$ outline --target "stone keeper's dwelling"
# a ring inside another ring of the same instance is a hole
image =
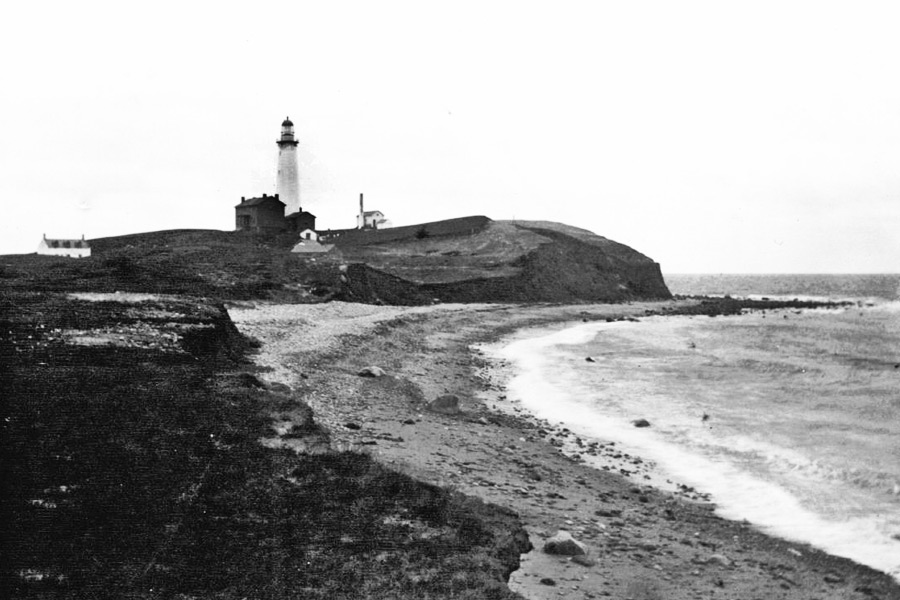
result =
[[[252,198],[241,198],[241,203],[235,206],[236,230],[241,231],[250,231],[258,233],[276,233],[284,231],[301,232],[308,230],[315,230],[315,215],[301,210],[285,216],[285,203],[281,201],[278,194],[271,196],[264,194],[260,197]]]

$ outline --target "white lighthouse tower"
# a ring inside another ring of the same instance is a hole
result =
[[[297,155],[297,142],[294,137],[293,124],[287,117],[282,123],[281,136],[277,143],[279,149],[276,184],[276,192],[280,200],[285,203],[285,215],[289,215],[300,211],[300,194]]]

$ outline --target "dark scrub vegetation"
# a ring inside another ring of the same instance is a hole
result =
[[[0,300],[0,359],[2,363],[2,582],[5,598],[513,598],[503,582],[528,546],[527,536],[513,513],[386,469],[364,454],[326,451],[309,455],[264,448],[258,438],[271,436],[270,412],[301,409],[303,400],[267,386],[254,376],[243,355],[253,345],[235,330],[223,307],[193,298],[164,298],[136,303],[87,302],[47,293],[6,293]],[[299,427],[300,432],[323,436],[313,420]]]

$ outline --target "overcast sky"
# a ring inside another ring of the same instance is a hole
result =
[[[398,225],[477,214],[497,219],[545,219],[579,226],[633,247],[660,262],[664,272],[899,272],[900,253],[900,2],[638,2],[489,2],[244,2],[82,2],[16,3],[4,8],[0,34],[0,195],[4,206],[0,253],[33,253],[43,233],[51,237],[96,237],[175,228],[232,229],[239,197],[274,193],[279,123],[290,115],[299,139],[302,207],[317,215],[319,228],[354,227],[359,194]]]

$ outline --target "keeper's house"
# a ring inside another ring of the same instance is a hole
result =
[[[271,196],[263,193],[262,197],[250,198],[241,197],[241,203],[235,206],[236,230],[241,231],[250,231],[258,233],[275,233],[285,231],[302,232],[308,229],[315,230],[315,216],[307,211],[300,211],[285,215],[285,203],[280,200],[278,194]]]
[[[83,235],[81,239],[48,239],[45,233],[37,249],[37,254],[42,255],[60,256],[65,257],[78,258],[89,257],[91,254],[91,249],[89,243],[84,239]]]

